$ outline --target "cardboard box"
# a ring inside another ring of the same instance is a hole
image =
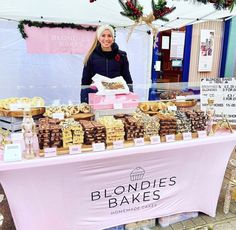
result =
[[[124,94],[110,95],[104,96],[106,95],[96,95],[96,93],[89,93],[89,104],[113,104],[115,102],[120,103],[128,101],[132,101],[140,99],[139,98],[138,94],[130,92],[129,94]]]
[[[125,230],[147,230],[153,227],[155,227],[156,219],[152,219],[148,220],[140,221],[128,224],[125,225]]]
[[[172,224],[174,224],[181,221],[187,220],[189,219],[198,217],[198,212],[183,212],[185,213],[181,213],[169,216],[158,218],[158,223],[159,223],[161,227],[166,227]]]
[[[125,230],[125,226],[124,225],[120,225],[118,226],[117,226],[106,229],[104,230]]]
[[[96,95],[95,93],[91,93],[90,95],[89,93],[89,103],[93,110],[99,110],[114,109],[116,103],[117,104],[121,104],[122,106],[122,108],[135,108],[137,107],[139,102],[138,99],[138,95],[134,93],[124,94],[106,96],[102,95]]]

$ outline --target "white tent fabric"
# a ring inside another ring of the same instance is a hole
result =
[[[17,20],[27,19],[39,21],[41,20],[55,22],[67,22],[81,24],[83,23],[88,24],[108,23],[117,26],[132,26],[133,21],[121,15],[120,12],[122,9],[118,1],[119,0],[98,0],[92,3],[87,0],[70,0],[66,1],[60,0],[19,0],[0,0],[0,17]],[[236,14],[236,6],[232,12],[228,10],[218,11],[210,3],[206,5],[193,0],[188,1],[178,0],[167,0],[167,6],[176,6],[176,10],[168,15],[170,22],[165,22],[158,20],[154,22],[159,28],[159,30],[164,30],[172,28],[178,28],[185,25],[194,23],[195,21],[199,22],[207,20],[214,20],[232,16]],[[151,0],[139,0],[139,3],[144,6],[144,14],[149,14],[151,11]]]

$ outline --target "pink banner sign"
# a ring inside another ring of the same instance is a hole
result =
[[[30,53],[65,54],[86,54],[91,45],[95,36],[95,31],[90,31],[82,30],[67,28],[51,28],[43,27],[45,28],[30,27],[25,24],[25,31],[28,37],[26,40],[27,50]]]

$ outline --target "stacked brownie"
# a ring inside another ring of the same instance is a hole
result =
[[[105,127],[101,124],[97,122],[93,121],[81,120],[80,122],[83,128],[84,132],[84,144],[90,145],[93,143],[97,143],[104,142],[105,144],[106,138],[106,132]]]
[[[162,136],[174,134],[176,134],[177,122],[175,117],[167,114],[159,114],[161,113],[157,114],[158,117],[160,122],[160,126],[159,135]]]
[[[199,110],[195,111],[186,111],[186,116],[190,119],[191,125],[191,130],[192,132],[201,131],[206,129],[206,117],[204,112]]]
[[[44,149],[46,147],[62,147],[62,131],[59,124],[60,123],[59,119],[44,118],[40,118],[39,121],[38,135],[39,145],[40,149]]]

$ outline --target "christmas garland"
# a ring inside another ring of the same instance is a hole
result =
[[[119,2],[124,11],[119,13],[122,13],[120,14],[127,17],[134,21],[138,22],[139,20],[143,15],[143,6],[140,5],[137,0],[127,0],[124,4],[123,0],[119,0]],[[166,15],[172,12],[175,8],[176,7],[172,7],[170,8],[165,5],[167,4],[166,0],[158,0],[158,2],[156,4],[154,0],[152,0],[152,3],[153,15],[156,21],[158,19],[165,21],[169,21],[168,19],[164,17]]]
[[[231,11],[233,10],[235,3],[236,5],[236,0],[197,0],[197,1],[202,3],[205,4],[209,3],[213,3],[213,4],[215,8],[215,9],[220,10],[225,9],[229,9]]]
[[[134,21],[138,21],[141,16],[143,15],[143,6],[140,5],[137,1],[138,0],[129,0],[124,3],[122,0],[119,0],[119,2],[124,11],[125,12],[120,12],[121,14],[122,15],[127,17]]]
[[[89,26],[87,27],[71,23],[50,23],[34,21],[27,20],[23,20],[19,22],[18,27],[19,30],[23,38],[26,39],[28,37],[24,30],[24,25],[28,25],[29,27],[34,26],[32,27],[44,28],[42,27],[55,28],[68,28],[81,30],[92,31],[96,31],[97,27]]]
[[[157,2],[156,4],[154,0],[152,0],[152,6],[153,14],[155,18],[155,19],[159,19],[165,21],[169,21],[169,19],[165,17],[164,16],[170,13],[177,8],[175,7],[171,7],[171,8],[166,6],[167,2],[164,0],[158,0],[158,4]]]

